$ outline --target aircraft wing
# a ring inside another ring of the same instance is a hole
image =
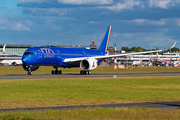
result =
[[[169,49],[159,50],[151,51],[141,52],[127,53],[123,54],[119,54],[107,55],[97,56],[87,57],[73,58],[64,59],[64,61],[62,62],[68,63],[72,62],[76,62],[86,59],[90,59],[95,58],[93,59],[99,60],[109,58],[119,57],[124,56],[134,55],[141,54],[151,53],[156,52],[160,52],[165,51],[171,49],[175,46],[176,42],[175,42],[172,47],[168,48]]]
[[[24,55],[22,54],[13,53],[7,52],[5,51],[6,43],[3,47],[3,52],[7,54],[14,55],[22,57]]]

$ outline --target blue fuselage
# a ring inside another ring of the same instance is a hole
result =
[[[90,49],[74,48],[69,48],[51,47],[35,47],[31,48],[28,48],[30,49],[26,50],[22,58],[23,63],[31,65],[44,66],[50,66],[67,67],[78,67],[79,65],[79,63],[67,64],[69,63],[63,63],[64,59],[72,58],[89,57],[103,55],[104,55],[108,52],[103,52],[99,50]]]

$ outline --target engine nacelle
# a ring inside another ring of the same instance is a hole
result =
[[[97,68],[97,60],[95,59],[85,59],[81,61],[80,64],[80,68],[85,71],[89,71],[93,70]]]
[[[30,66],[30,65],[23,63],[23,66],[24,70],[28,71]],[[40,67],[38,66],[32,66],[31,69],[31,71],[34,71],[38,69]]]

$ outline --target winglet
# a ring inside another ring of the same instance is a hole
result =
[[[7,53],[6,52],[5,49],[6,45],[6,43],[3,47],[3,52]]]
[[[175,44],[176,46],[177,40],[173,45],[173,46],[168,49],[170,49],[174,48]]]
[[[4,53],[14,55],[23,57],[22,56],[24,55],[20,54],[7,52],[5,51],[6,43],[3,47],[3,51]]]

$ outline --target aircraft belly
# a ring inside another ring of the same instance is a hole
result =
[[[47,65],[51,66],[55,65],[59,65],[59,64],[62,60],[61,59],[51,58],[43,58],[39,60],[37,64],[42,65],[46,65],[47,67]]]

